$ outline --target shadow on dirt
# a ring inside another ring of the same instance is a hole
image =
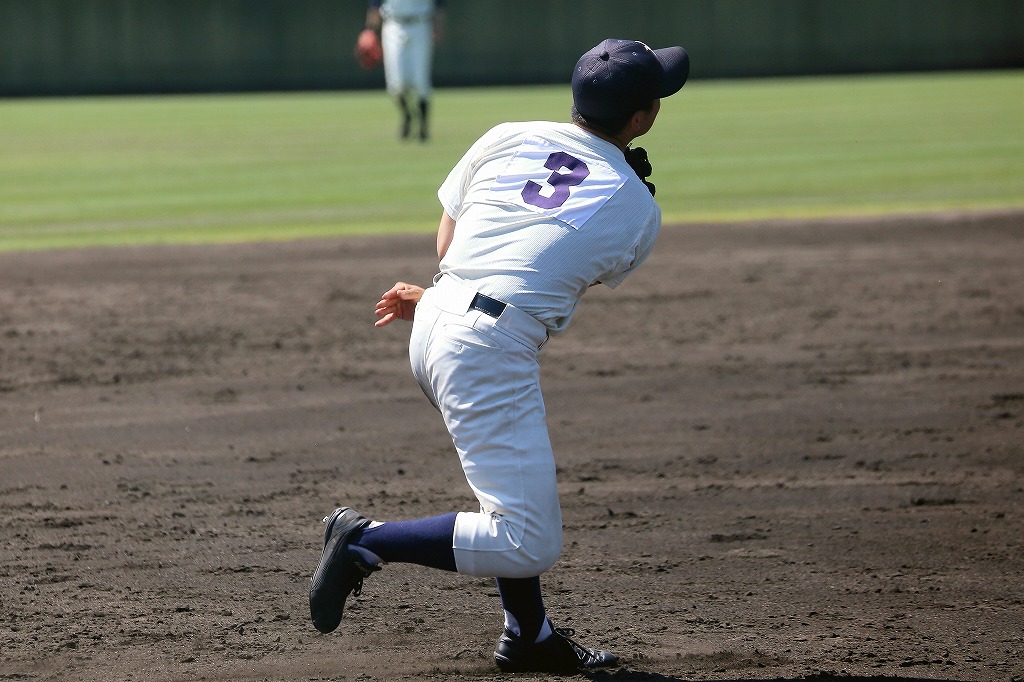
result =
[[[739,678],[729,677],[705,681],[709,682],[956,682],[951,680],[897,676],[856,676],[838,675],[830,673],[818,673],[807,676],[784,678],[774,678],[762,680],[754,680],[750,678]],[[630,670],[626,668],[621,668],[611,673],[604,672],[584,675],[589,679],[597,681],[604,680],[613,680],[617,682],[692,682],[689,679],[675,676],[668,676],[650,672]]]

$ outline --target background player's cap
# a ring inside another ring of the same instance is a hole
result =
[[[572,80],[573,99],[577,110],[584,116],[596,119],[612,119],[630,114],[647,106],[651,100],[669,96],[679,91],[686,82],[690,67],[688,54],[683,47],[671,47],[655,50],[638,41],[614,39],[607,39],[583,55],[577,63]]]

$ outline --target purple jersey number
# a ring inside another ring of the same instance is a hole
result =
[[[563,205],[569,197],[571,187],[581,184],[589,175],[590,171],[585,162],[565,152],[554,152],[547,157],[544,167],[552,171],[546,182],[554,188],[554,192],[548,197],[541,194],[542,185],[531,180],[527,182],[521,193],[523,200],[527,203],[545,209],[557,208]],[[568,169],[566,173],[560,172],[562,168]]]

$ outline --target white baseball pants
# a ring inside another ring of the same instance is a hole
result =
[[[429,99],[432,93],[433,26],[431,18],[427,17],[414,21],[403,21],[395,19],[384,19],[381,34],[386,90],[391,96],[401,96],[409,92],[414,93],[418,99]]]
[[[507,305],[497,319],[470,307],[476,292],[451,276],[439,276],[418,302],[410,342],[410,357],[413,373],[426,395],[441,412],[461,460],[466,477],[480,504],[480,511],[459,513],[452,542],[458,571],[466,575],[515,578],[535,577],[552,566],[560,554],[562,542],[562,525],[553,452],[550,444],[540,383],[539,351],[547,338],[547,327],[528,314]]]

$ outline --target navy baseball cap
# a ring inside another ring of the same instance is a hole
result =
[[[652,100],[669,96],[679,91],[685,83],[689,73],[689,58],[685,49],[677,46],[654,50],[638,40],[607,39],[583,55],[577,63],[572,80],[573,101],[577,111],[586,117],[603,120],[625,116],[646,107]]]

